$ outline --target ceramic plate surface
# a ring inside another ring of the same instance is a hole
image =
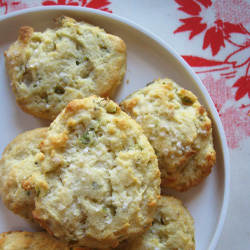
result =
[[[5,70],[4,59],[4,51],[8,49],[9,45],[17,39],[20,27],[25,25],[32,26],[35,31],[44,31],[47,27],[54,28],[53,18],[63,15],[67,15],[79,20],[84,20],[105,29],[108,32],[119,36],[124,40],[127,45],[127,53],[128,59],[127,72],[122,85],[117,89],[116,94],[113,99],[118,103],[128,95],[137,90],[146,86],[146,84],[159,77],[169,77],[183,87],[192,91],[198,96],[200,102],[209,110],[213,125],[214,144],[217,155],[217,161],[210,176],[198,186],[186,192],[182,193],[168,190],[164,190],[165,193],[180,198],[190,211],[195,221],[195,227],[196,249],[200,250],[215,249],[225,218],[229,194],[229,157],[224,132],[219,117],[212,101],[206,90],[199,79],[192,70],[180,56],[165,43],[148,31],[137,25],[125,19],[103,12],[85,8],[56,6],[57,7],[43,7],[24,10],[0,17],[0,112],[1,116],[0,129],[0,153],[2,153],[6,145],[15,137],[19,134],[35,128],[49,125],[48,121],[35,118],[23,112],[18,106],[15,101],[14,95],[11,90],[10,82]],[[18,230],[26,230],[35,231],[39,229],[32,224],[7,210],[0,200],[0,232]]]

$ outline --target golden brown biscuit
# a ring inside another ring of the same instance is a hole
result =
[[[56,20],[59,27],[52,29],[48,29],[43,32],[34,32],[33,27],[21,27],[18,39],[5,53],[7,71],[11,80],[12,88],[16,96],[16,100],[20,107],[26,112],[35,116],[53,120],[71,100],[87,97],[94,94],[104,97],[111,97],[117,87],[121,82],[126,71],[126,46],[122,39],[116,36],[107,33],[98,27],[92,25],[85,22],[78,22],[71,18],[67,17],[62,17]]]
[[[192,217],[188,211],[183,205],[181,201],[173,197],[163,196],[162,197],[157,206],[157,209],[154,218],[153,225],[144,233],[140,235],[129,238],[120,244],[117,250],[183,250],[195,250],[194,227],[194,222]]]
[[[66,245],[48,234],[47,232],[38,232],[34,233],[30,232],[6,232],[1,234],[0,235],[0,249],[3,250],[71,250]]]
[[[51,236],[46,232],[22,232],[16,231],[18,232],[5,232],[0,234],[0,249],[3,250],[89,250],[89,248],[83,247],[70,248],[63,243],[61,242],[57,239]]]
[[[2,197],[3,201],[7,208],[16,214],[26,218],[33,219],[32,214],[33,209],[34,211],[34,204],[35,190],[29,190],[27,191],[22,188],[22,182],[26,179],[33,173],[40,170],[40,163],[43,159],[43,155],[40,151],[39,144],[44,140],[47,133],[47,128],[38,128],[24,133],[19,135],[5,148],[4,152],[0,161],[0,193]]]
[[[88,247],[116,247],[120,241],[132,235],[145,231],[151,224],[160,194],[160,174],[157,162],[157,158],[152,147],[143,133],[142,128],[113,102],[96,96],[92,96],[88,98],[71,101],[50,126],[47,137],[41,145],[41,149],[44,154],[45,158],[41,165],[42,173],[34,173],[22,186],[28,190],[35,189],[37,195],[35,199],[35,209],[32,214],[38,222],[52,234],[74,246],[84,245]]]
[[[152,84],[132,94],[120,103],[121,108],[139,123],[142,127],[145,134],[154,148],[158,157],[159,167],[161,171],[162,186],[169,187],[180,191],[184,191],[201,182],[205,177],[209,175],[214,164],[216,156],[213,145],[211,121],[208,117],[204,107],[198,101],[196,96],[191,92],[182,88],[171,80],[167,79],[159,79]]]

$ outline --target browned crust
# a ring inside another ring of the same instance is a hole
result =
[[[57,239],[51,236],[46,232],[37,232],[17,231],[8,231],[10,232],[5,232],[0,234],[0,249],[20,249],[41,250],[70,250],[68,246],[61,242]],[[79,250],[83,250],[80,247]]]
[[[39,211],[35,209],[36,210],[32,211],[33,218],[41,225],[41,227],[45,228],[49,233],[49,234],[53,235],[53,233],[50,228],[49,226],[50,224],[48,220],[43,219],[39,213]]]
[[[194,187],[201,183],[211,172],[216,160],[216,152],[212,151],[210,154],[206,155],[206,160],[207,164],[203,165],[198,165],[196,166],[199,171],[195,173],[195,174],[192,179],[191,177],[188,182],[181,182],[181,175],[183,174],[173,175],[174,176],[168,175],[161,179],[161,186],[164,187],[169,187],[181,192],[187,191],[190,187]]]
[[[137,105],[138,101],[138,98],[134,97],[136,98],[130,98],[132,99],[128,102],[123,103],[124,107],[128,112],[132,112],[133,108]]]
[[[34,32],[33,28],[28,26],[25,26],[21,27],[19,31],[19,35],[18,39],[20,42],[27,43]]]

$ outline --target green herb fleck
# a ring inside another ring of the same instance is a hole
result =
[[[57,86],[54,88],[54,92],[58,94],[64,94],[65,93],[65,89],[61,86]]]
[[[148,86],[154,83],[153,81],[148,83],[145,85]]]
[[[102,207],[102,209],[104,212],[108,212],[108,211],[107,207],[103,206],[105,207]]]
[[[26,191],[26,195],[29,196],[30,196],[31,191],[30,193],[30,191]]]
[[[135,146],[135,149],[138,149],[142,151],[143,149],[143,147],[138,144],[133,145]]]
[[[103,107],[107,105],[106,101],[103,97],[103,99],[97,102],[96,102],[98,106],[101,107]],[[104,104],[101,103],[104,102]],[[95,104],[95,101],[93,101],[94,102]]]
[[[42,76],[41,78],[40,76],[37,72],[37,77],[39,81],[42,80]]]
[[[101,188],[102,186],[103,185],[99,185],[97,182],[93,181],[92,184],[93,189],[96,190]]]
[[[85,130],[87,131],[82,135],[82,137],[78,139],[84,144],[88,144],[90,141],[89,134],[89,130]]]
[[[89,144],[93,136],[93,132],[90,131],[94,131],[94,128],[88,128],[84,133],[78,140],[83,144]]]
[[[183,103],[183,104],[188,105],[192,105],[193,103],[193,101],[191,100],[192,99],[187,96],[183,96],[181,99]]]
[[[35,186],[36,196],[39,197],[40,195],[40,189],[36,187]]]
[[[107,113],[113,114],[117,112],[117,107],[113,107],[112,109],[107,110]]]
[[[159,154],[159,151],[158,150],[154,148],[155,153],[158,157]]]
[[[110,50],[106,47],[108,46],[102,45],[100,45],[100,48],[103,52],[110,53]]]

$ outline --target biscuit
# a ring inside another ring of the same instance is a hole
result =
[[[51,236],[46,232],[33,232],[35,233],[29,232],[5,232],[0,234],[0,249],[3,250],[70,250],[70,248],[68,247],[63,243]],[[75,250],[77,249],[73,249],[71,250]]]
[[[140,235],[132,237],[127,239],[118,246],[117,250],[164,250],[168,249],[183,250],[195,250],[194,223],[193,219],[189,212],[183,205],[181,201],[174,197],[162,196],[161,200],[158,203],[156,211],[154,218],[153,225],[144,233]]]
[[[182,88],[171,80],[167,79],[158,79],[148,86],[132,94],[120,103],[120,107],[139,123],[142,127],[145,134],[154,148],[158,158],[159,166],[161,172],[162,186],[172,188],[179,191],[184,191],[201,182],[205,177],[209,175],[216,159],[216,154],[213,147],[213,143],[211,121],[208,117],[204,107],[198,101],[196,96],[191,92]]]
[[[48,232],[61,239],[66,241],[72,246],[83,245],[89,247],[116,247],[120,241],[132,235],[145,231],[151,224],[160,194],[160,174],[155,153],[139,125],[125,113],[112,101],[94,96],[72,101],[66,107],[51,124],[46,138],[41,144],[41,150],[44,154],[45,158],[41,165],[42,173],[36,173],[23,183],[23,187],[28,190],[32,188],[36,190],[34,217]]]
[[[35,116],[53,120],[69,102],[74,99],[80,99],[94,94],[103,97],[111,97],[117,87],[121,82],[126,71],[126,46],[122,39],[116,36],[106,33],[104,30],[85,22],[78,22],[71,18],[67,17],[62,17],[56,20],[58,27],[54,29],[48,29],[43,32],[34,32],[33,28],[25,26],[20,29],[18,39],[5,53],[7,72],[10,78],[13,91],[16,97],[16,101],[24,111]]]
[[[35,191],[31,190],[27,191],[22,188],[22,182],[27,178],[33,173],[40,170],[39,169],[40,162],[44,156],[40,151],[39,145],[45,138],[47,132],[47,128],[39,128],[24,133],[19,135],[5,148],[4,152],[0,161],[0,193],[2,197],[3,202],[9,210],[25,218],[32,219],[32,212],[34,209],[34,203]]]

